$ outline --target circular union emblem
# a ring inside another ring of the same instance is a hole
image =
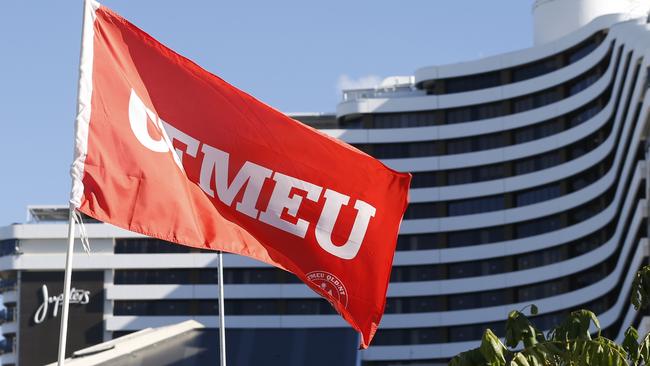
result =
[[[322,271],[314,271],[307,274],[307,279],[316,285],[325,293],[329,295],[330,299],[335,299],[347,309],[348,297],[347,291],[344,285],[337,277],[330,273]]]

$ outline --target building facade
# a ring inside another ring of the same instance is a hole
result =
[[[619,339],[626,327],[642,320],[629,303],[629,290],[635,271],[647,262],[647,188],[648,74],[650,43],[646,16],[635,17],[648,10],[648,3],[626,8],[625,12],[611,14],[611,1],[537,1],[534,5],[537,45],[533,48],[459,64],[418,69],[413,76],[390,78],[377,88],[344,91],[344,100],[337,108],[339,127],[330,133],[380,159],[396,170],[413,172],[410,202],[401,228],[385,320],[373,346],[362,355],[367,365],[435,364],[474,346],[487,326],[502,335],[507,312],[534,303],[541,311],[533,320],[540,329],[549,329],[575,308],[588,308],[596,312],[607,335]]]
[[[445,364],[453,355],[476,346],[486,326],[501,335],[507,312],[535,303],[541,311],[532,319],[539,328],[549,329],[575,308],[589,308],[597,313],[606,334],[619,340],[627,325],[642,325],[642,315],[633,310],[628,299],[634,272],[648,262],[647,218],[649,97],[650,29],[645,15],[649,6],[643,2],[590,0],[537,0],[534,5],[536,44],[533,48],[464,63],[418,69],[412,76],[390,78],[377,88],[346,91],[335,115],[295,115],[298,119],[359,148],[393,168],[413,173],[409,205],[400,230],[385,315],[371,348],[356,353],[356,336],[330,306],[289,274],[247,258],[225,255],[226,324],[230,332],[239,332],[239,355],[251,350],[258,335],[280,343],[286,332],[303,335],[294,339],[307,342],[306,331],[316,331],[332,341],[329,351],[354,353],[349,363],[369,366]],[[210,327],[217,327],[216,255],[147,238],[102,223],[86,223],[94,253],[74,257],[76,304],[72,305],[71,328],[90,329],[70,341],[73,350],[137,330],[171,324],[192,318]],[[34,336],[53,333],[34,329],[56,323],[56,299],[61,290],[67,218],[66,208],[32,208],[30,223],[0,228],[0,263],[6,323],[1,327],[7,340],[3,362],[29,365],[34,354]]]

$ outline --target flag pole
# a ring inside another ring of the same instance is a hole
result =
[[[69,302],[71,283],[71,275],[75,233],[75,221],[73,216],[74,208],[72,204],[70,204],[69,213],[68,240],[68,245],[66,258],[63,295],[63,308],[61,320],[58,356],[58,366],[63,366],[65,357],[66,344],[69,306]]]
[[[71,201],[69,207],[68,244],[66,256],[64,279],[63,298],[63,306],[61,320],[59,339],[58,358],[57,366],[63,366],[65,358],[67,338],[69,308],[73,257],[75,234],[75,213],[76,205]],[[84,73],[83,67],[84,53],[84,41],[86,36],[87,18],[90,8],[89,0],[83,0],[82,6],[82,28],[80,46],[80,68],[79,83],[77,91],[77,120],[82,112],[82,107],[80,101],[80,97],[82,86],[82,77]],[[73,177],[73,184],[72,191],[75,192],[75,181]],[[75,136],[75,144],[77,143],[77,137]],[[75,126],[75,134],[76,136],[77,132]]]
[[[225,327],[225,317],[224,294],[223,267],[223,255],[222,251],[218,251],[218,282],[219,296],[218,300],[219,304],[219,326],[220,358],[220,366],[226,366],[226,350]]]

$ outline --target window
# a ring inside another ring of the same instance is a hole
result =
[[[452,279],[469,277],[482,276],[504,272],[506,267],[506,258],[495,258],[487,260],[467,262],[453,263],[448,265],[448,278]]]
[[[519,175],[541,170],[554,166],[559,165],[562,161],[560,154],[557,150],[552,152],[530,158],[521,160],[515,163],[515,169],[516,175]]]
[[[464,184],[485,181],[503,178],[505,175],[505,170],[503,164],[497,164],[493,165],[488,165],[475,168],[471,168],[451,170],[447,171],[448,183],[449,185]]]
[[[448,309],[453,311],[454,310],[459,310],[476,308],[480,308],[480,297],[478,293],[462,293],[464,294],[452,295],[448,295]]]
[[[329,303],[323,299],[300,299],[296,300],[290,300],[286,301],[286,314],[293,315],[327,314],[334,314],[335,312]]]
[[[448,216],[467,215],[499,210],[505,208],[505,201],[504,196],[491,196],[482,198],[457,201],[450,201],[448,204]]]
[[[17,239],[7,239],[5,240],[0,240],[0,256],[4,256],[11,255],[15,254],[19,252],[19,240]]]
[[[432,312],[441,311],[445,310],[445,306],[443,298],[440,296],[430,296],[428,297],[416,297],[404,299],[408,301],[406,301],[409,312]]]
[[[594,50],[600,43],[594,38],[592,38],[585,43],[580,45],[573,51],[569,54],[568,59],[568,63],[570,64],[574,63],[578,61]]]
[[[434,187],[438,186],[438,172],[434,171],[427,172],[413,172],[412,175],[411,188]]]
[[[394,266],[391,272],[391,282],[406,282],[429,281],[444,279],[445,277],[445,271],[443,267],[439,265],[422,265],[420,266]]]
[[[587,88],[593,84],[600,78],[600,74],[598,73],[592,73],[572,84],[569,89],[569,95],[574,95]]]
[[[443,248],[444,244],[442,234],[438,233],[430,233],[428,234],[407,234],[399,235],[397,241],[397,250],[415,250],[434,249]]]
[[[455,93],[468,91],[488,88],[501,85],[500,71],[492,72],[481,74],[472,75],[455,78],[445,79],[445,85],[446,93]]]
[[[562,227],[560,217],[559,215],[556,215],[521,223],[515,225],[515,232],[516,238],[522,238],[536,235],[560,229]]]
[[[519,207],[536,203],[549,200],[561,196],[561,191],[560,184],[553,184],[515,194],[516,195],[516,206]]]
[[[114,281],[115,284],[190,284],[190,274],[191,270],[187,269],[163,269],[141,270],[121,270],[115,270]]]
[[[507,142],[504,135],[500,133],[492,134],[469,138],[456,139],[447,141],[447,154],[458,154],[476,151],[486,150],[505,146]]]
[[[518,297],[519,302],[527,301],[549,297],[564,293],[569,291],[569,282],[567,278],[561,279],[528,286],[523,286],[517,289]]]
[[[373,340],[373,344],[378,345],[392,345],[409,344],[408,330],[400,329],[379,329],[375,335]]]
[[[602,106],[598,103],[593,103],[582,109],[578,112],[570,117],[568,123],[570,127],[574,127],[592,118],[602,110]]]
[[[190,253],[192,248],[185,246],[157,239],[147,238],[131,238],[129,239],[116,239],[115,246],[115,254],[122,254],[155,253]]]
[[[505,232],[504,227],[500,226],[500,227],[453,232],[448,232],[448,247],[456,247],[476,245],[491,243],[505,240]]]
[[[554,88],[547,90],[515,99],[514,104],[514,109],[515,113],[518,113],[541,107],[558,101],[561,97],[560,93]]]
[[[446,123],[449,124],[466,122],[498,117],[505,114],[502,102],[496,102],[464,107],[448,109],[446,111]]]
[[[441,209],[439,209],[439,204],[435,202],[431,203],[410,203],[404,215],[404,219],[409,219],[432,218],[445,216]]]
[[[547,265],[559,262],[568,258],[568,249],[566,245],[558,247],[544,250],[531,253],[527,253],[516,257],[517,270],[523,270]]]
[[[432,156],[437,155],[436,142],[432,141],[426,141],[422,142],[400,143],[367,144],[352,144],[357,148],[379,159],[406,158],[413,157]]]
[[[513,82],[516,82],[526,80],[545,74],[549,73],[563,66],[557,61],[559,60],[555,57],[551,57],[546,59],[539,61],[515,68],[512,75]]]
[[[539,139],[556,134],[563,131],[563,127],[560,120],[552,120],[532,126],[522,128],[515,130],[514,135],[515,141],[517,144]]]
[[[468,325],[464,326],[457,326],[449,328],[449,342],[456,342],[473,341],[481,339],[484,330],[482,326]]]
[[[466,122],[472,120],[472,113],[469,107],[450,109],[446,111],[446,123],[449,124]]]
[[[383,128],[400,128],[415,127],[428,126],[437,124],[434,111],[429,111],[425,112],[396,113],[378,114],[372,115],[372,128],[382,129]]]

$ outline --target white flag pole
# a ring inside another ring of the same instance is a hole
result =
[[[224,293],[223,268],[223,255],[222,251],[218,251],[218,277],[219,299],[218,298],[219,306],[219,324],[220,362],[220,366],[226,366],[226,350],[225,327],[225,316]]]
[[[71,285],[71,280],[72,264],[74,244],[75,234],[75,221],[73,216],[74,208],[71,203],[69,210],[68,244],[66,259],[65,270],[63,296],[63,308],[61,321],[58,356],[58,366],[63,366],[65,357],[66,344],[69,306],[69,301]]]
[[[65,267],[63,297],[63,306],[59,338],[58,361],[58,366],[64,366],[67,338],[69,307],[75,234],[75,210],[78,205],[78,201],[83,189],[80,183],[83,167],[83,155],[86,147],[84,141],[80,141],[80,121],[89,122],[90,104],[89,94],[92,89],[92,80],[90,76],[92,71],[92,48],[87,46],[87,42],[92,46],[93,37],[92,33],[93,19],[94,13],[91,9],[99,5],[91,0],[83,0],[81,43],[80,48],[80,71],[77,95],[77,111],[75,126],[75,149],[73,166],[71,171],[73,178],[71,201],[69,209],[68,243]]]

